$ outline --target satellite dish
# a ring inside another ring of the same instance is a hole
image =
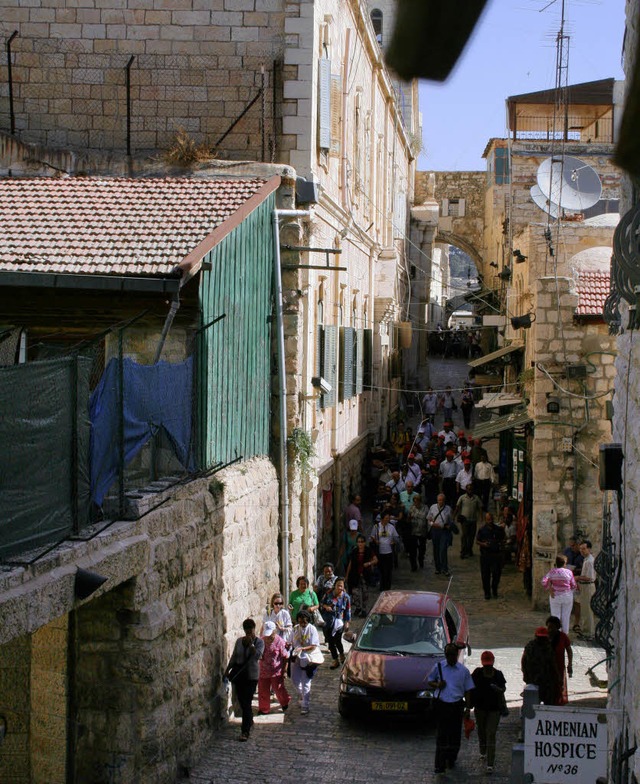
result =
[[[560,209],[558,205],[547,198],[536,184],[530,190],[531,197],[535,204],[554,218],[558,218],[560,214]]]
[[[537,183],[543,195],[550,201],[565,209],[575,211],[582,211],[594,205],[600,200],[602,189],[601,181],[596,171],[590,166],[577,158],[566,156],[557,156],[545,160],[539,167],[537,173]]]

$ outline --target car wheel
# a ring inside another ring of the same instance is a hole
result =
[[[338,706],[338,710],[340,715],[343,719],[348,720],[352,717],[351,711],[346,707],[341,699],[339,699]]]

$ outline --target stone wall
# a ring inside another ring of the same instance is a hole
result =
[[[610,425],[605,415],[605,401],[611,399],[615,374],[614,362],[615,344],[605,324],[577,323],[573,317],[578,298],[571,279],[558,278],[560,305],[558,310],[555,277],[545,277],[537,281],[535,293],[535,320],[527,346],[527,358],[532,357],[555,380],[556,384],[538,367],[535,371],[530,405],[535,424],[531,461],[535,468],[533,492],[533,601],[540,608],[546,607],[547,595],[540,586],[540,580],[550,567],[557,553],[566,546],[568,538],[578,532],[592,541],[595,555],[600,551],[602,496],[598,484],[598,445],[610,439]],[[588,365],[588,375],[584,383],[566,378],[565,369],[567,363]],[[560,414],[547,414],[547,397],[550,393],[560,399]]]
[[[166,148],[180,127],[196,139],[211,144],[218,140],[256,95],[261,83],[261,67],[266,65],[267,135],[275,139],[272,101],[273,61],[282,58],[284,43],[284,0],[169,0],[161,4],[108,0],[97,5],[91,0],[40,0],[29,5],[4,2],[3,21],[6,30],[19,32],[12,45],[16,130],[23,140],[55,146],[112,150],[126,150],[127,103],[126,67],[130,57],[134,58],[131,67],[131,143],[133,150]],[[260,100],[225,140],[223,150],[231,157],[254,158],[261,150]],[[9,130],[9,105],[6,91],[0,100],[0,127]],[[0,82],[7,84],[6,62],[0,67]]]
[[[45,769],[32,746],[43,741],[34,719],[36,713],[44,717],[53,713],[53,705],[35,710],[34,702],[39,696],[30,671],[57,678],[55,662],[40,662],[37,649],[54,656],[60,645],[38,645],[40,635],[61,632],[69,613],[74,655],[70,673],[76,780],[100,783],[114,780],[174,783],[180,765],[188,765],[228,707],[216,698],[222,671],[245,616],[254,616],[259,623],[270,594],[279,588],[278,519],[278,484],[273,466],[265,459],[254,459],[177,488],[169,501],[136,522],[117,522],[88,542],[75,542],[45,555],[29,568],[16,568],[0,576],[0,670],[12,675],[0,683],[0,703],[13,707],[0,764],[0,779],[5,780],[9,764],[15,782],[38,780],[29,776]],[[74,576],[78,565],[109,578],[102,588],[83,603],[74,598]],[[60,715],[66,715],[66,696],[57,687],[48,694]]]
[[[440,206],[440,218],[438,226],[438,238],[460,248],[471,256],[475,263],[479,265],[484,245],[483,236],[484,230],[485,208],[486,173],[481,171],[456,171],[454,172],[435,172],[435,199]],[[429,172],[416,172],[415,204],[422,204],[427,196]],[[443,215],[443,200],[465,199],[464,216]]]

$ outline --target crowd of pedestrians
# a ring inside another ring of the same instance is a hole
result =
[[[412,573],[427,569],[427,545],[432,542],[434,575],[451,576],[448,552],[458,538],[461,559],[479,558],[479,581],[486,601],[498,598],[503,565],[513,551],[516,534],[513,508],[496,500],[497,475],[481,440],[453,427],[452,417],[458,408],[451,388],[440,395],[429,389],[421,402],[425,416],[414,435],[410,428],[401,428],[393,440],[392,460],[377,465],[375,490],[371,499],[372,517],[370,529],[364,520],[361,495],[350,495],[344,513],[336,563],[325,562],[313,582],[300,575],[285,607],[285,598],[278,592],[271,597],[258,636],[252,618],[243,622],[244,635],[236,641],[225,675],[233,682],[242,718],[240,741],[248,740],[253,723],[251,703],[257,688],[259,715],[272,711],[272,697],[285,713],[291,702],[290,690],[297,694],[301,716],[310,713],[312,680],[326,657],[319,644],[322,631],[332,670],[345,663],[344,635],[349,635],[351,618],[367,616],[371,591],[391,589],[400,554],[406,555]],[[568,700],[567,679],[573,676],[573,653],[569,633],[571,612],[575,614],[574,630],[588,637],[593,635],[594,621],[589,601],[596,587],[590,541],[573,539],[541,583],[550,592],[550,615],[522,651],[521,666],[524,683],[537,685],[541,703],[564,706]],[[507,715],[505,675],[495,666],[495,654],[487,650],[481,654],[481,666],[471,672],[460,662],[460,649],[451,643],[426,676],[435,698],[437,727],[435,769],[437,775],[455,766],[463,732],[477,729],[478,751],[488,774],[495,768],[497,736],[501,717]],[[460,401],[466,430],[470,428],[473,405],[472,391],[465,387]],[[441,431],[435,428],[435,415],[441,409],[445,418]]]

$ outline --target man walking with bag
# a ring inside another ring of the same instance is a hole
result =
[[[463,718],[469,717],[471,708],[471,692],[475,688],[469,669],[458,661],[460,650],[456,644],[450,642],[445,648],[445,660],[437,663],[428,675],[428,685],[435,690],[437,727],[435,762],[435,775],[442,774],[448,768],[454,768],[460,748]]]

